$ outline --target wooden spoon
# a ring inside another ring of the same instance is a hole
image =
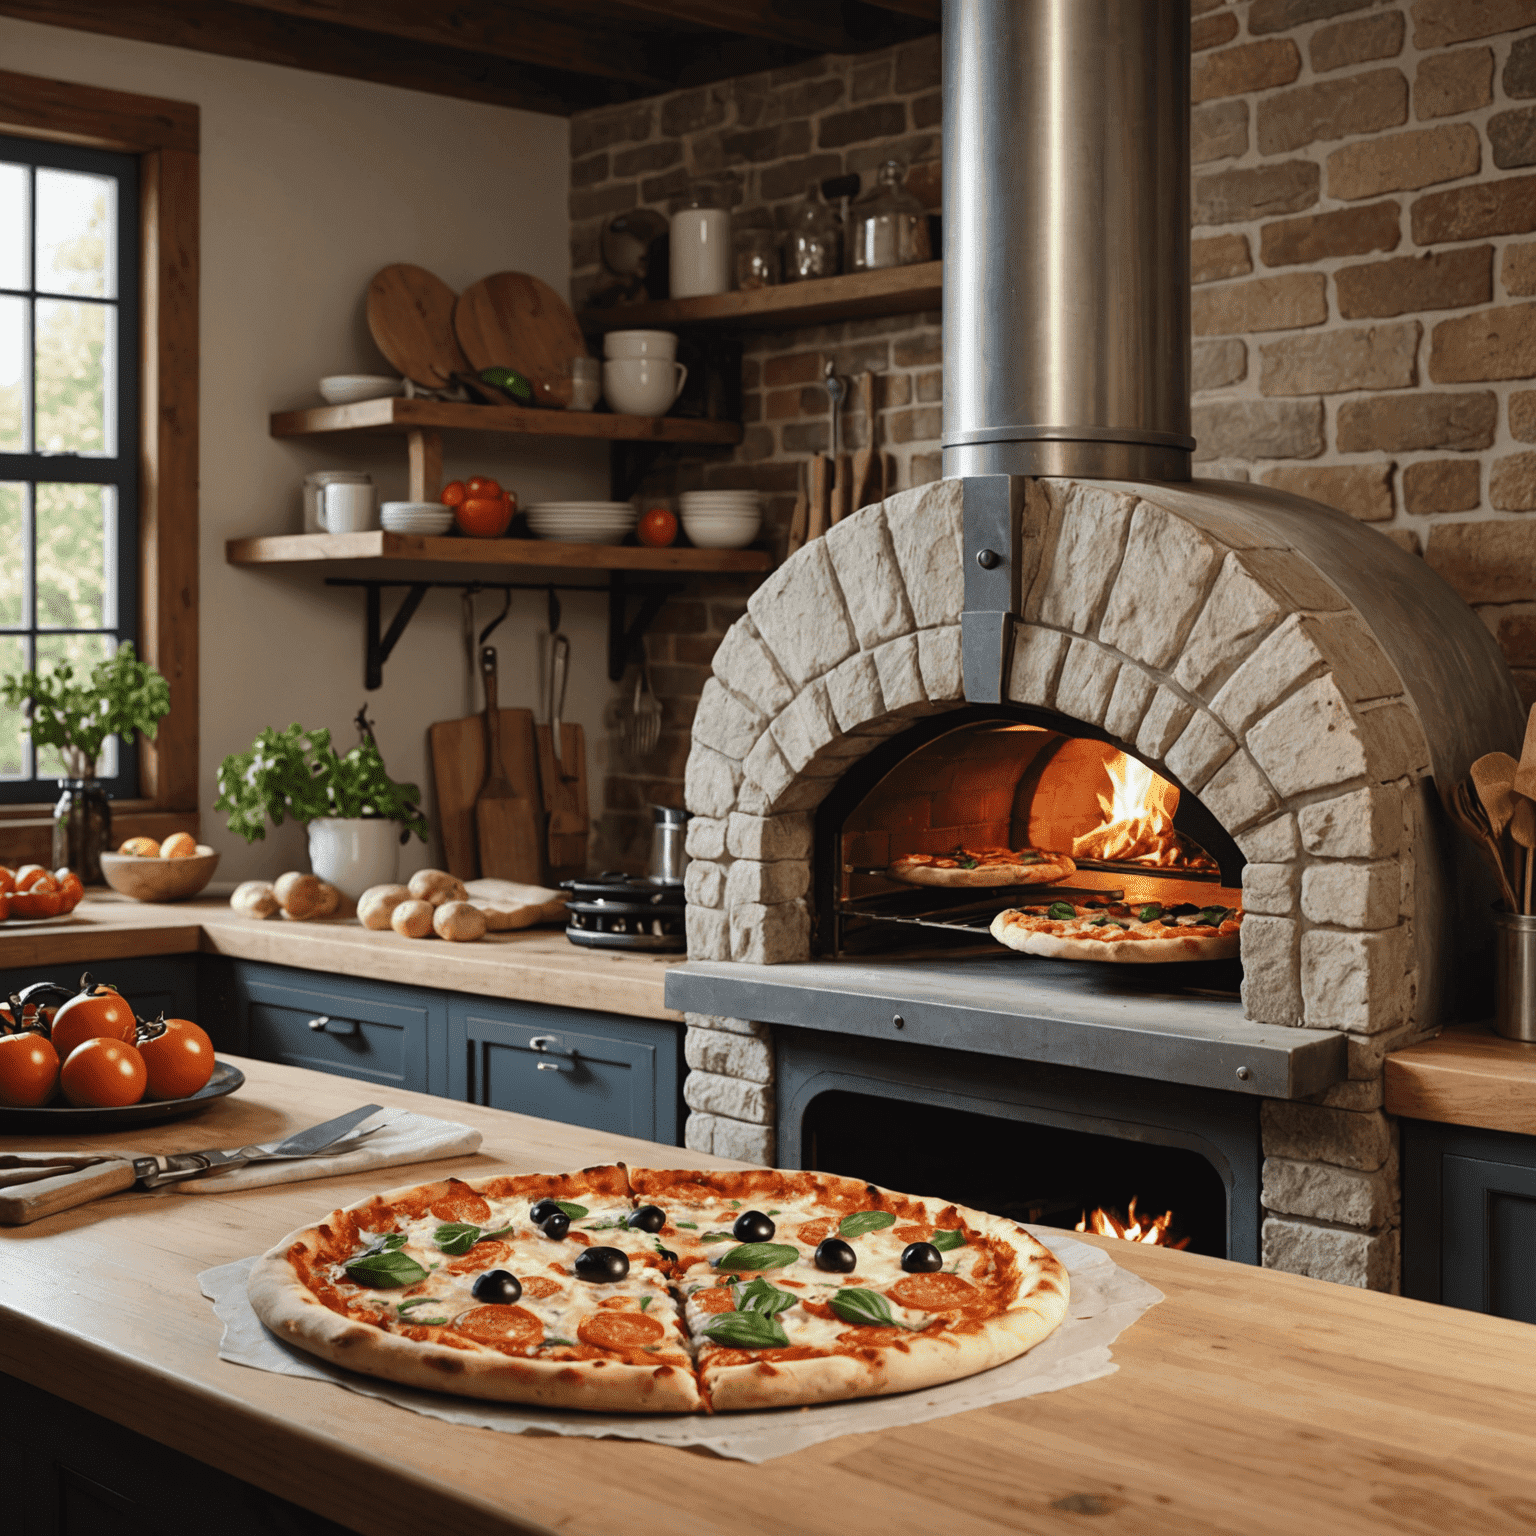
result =
[[[1529,916],[1532,909],[1532,875],[1536,862],[1533,852],[1536,848],[1536,804],[1521,795],[1515,802],[1510,823],[1510,831],[1515,842],[1525,851],[1524,866],[1524,902],[1520,910]]]
[[[1471,778],[1488,819],[1492,834],[1497,839],[1501,837],[1516,808],[1511,786],[1521,765],[1507,753],[1492,752],[1478,759],[1471,766]]]
[[[1519,909],[1509,877],[1487,824],[1482,807],[1472,790],[1469,781],[1463,779],[1455,785],[1449,798],[1449,806],[1455,819],[1462,828],[1484,851],[1495,873],[1509,911],[1516,913]]]
[[[1534,706],[1528,718],[1521,755],[1514,781],[1514,788],[1529,799],[1536,800],[1536,706]]]

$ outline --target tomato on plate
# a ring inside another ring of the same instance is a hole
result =
[[[65,866],[54,872],[54,878],[65,901],[64,912],[72,911],[83,898],[84,892],[83,883],[78,875]]]
[[[10,915],[26,919],[44,919],[58,916],[68,910],[65,896],[52,876],[46,871],[40,871],[35,875],[29,875],[27,884],[19,887],[9,898]]]
[[[8,867],[0,866],[0,894],[8,894],[15,889],[16,880],[14,872]]]
[[[649,547],[662,548],[672,545],[677,536],[679,526],[677,517],[668,508],[654,507],[645,512],[639,520],[636,531],[639,542]]]
[[[163,1100],[187,1097],[200,1091],[211,1078],[215,1062],[213,1045],[208,1035],[194,1022],[182,1019],[166,1019],[160,1032],[144,1035],[136,1042],[147,1071],[147,1098]],[[151,1024],[146,1030],[156,1029]]]
[[[14,878],[14,890],[23,892],[28,891],[41,881],[51,881],[52,877],[44,866],[34,864],[26,864],[16,870]]]
[[[468,494],[467,489],[463,481],[456,480],[444,486],[440,493],[438,500],[443,505],[455,508],[461,505]]]
[[[0,1105],[25,1108],[43,1106],[53,1097],[59,1076],[59,1059],[54,1047],[46,1037],[33,1031],[0,1036]]]
[[[497,481],[489,477],[475,476],[469,479],[466,486],[468,498],[500,498],[503,494],[502,489]]]
[[[146,1065],[141,1055],[132,1045],[117,1040],[91,1038],[76,1046],[65,1058],[59,1072],[59,1085],[67,1101],[75,1107],[118,1107],[138,1103],[143,1097],[147,1081]]]
[[[470,537],[495,538],[502,536],[511,522],[512,508],[510,498],[499,494],[493,497],[472,495],[455,510],[455,520],[460,532]]]
[[[60,1007],[54,1017],[50,1035],[61,1060],[66,1060],[79,1045],[91,1038],[102,1038],[129,1044],[134,1043],[138,1023],[129,1004],[117,993],[109,989],[98,989],[93,992],[78,995]]]

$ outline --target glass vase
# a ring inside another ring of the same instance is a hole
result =
[[[87,885],[103,883],[100,855],[112,847],[112,819],[109,799],[103,787],[92,771],[80,776],[60,779],[61,795],[55,807],[52,837],[52,865],[55,869],[67,866]]]

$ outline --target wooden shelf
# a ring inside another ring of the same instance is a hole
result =
[[[233,539],[226,543],[226,561],[237,566],[308,564],[365,561],[394,561],[418,567],[434,565],[476,566],[491,569],[581,570],[598,572],[677,573],[752,573],[768,571],[773,563],[768,553],[754,549],[717,550],[686,548],[653,548],[563,543],[546,540],[408,536],[376,531],[347,534],[295,534]]]
[[[644,327],[668,328],[707,325],[729,325],[746,329],[784,329],[839,320],[935,310],[942,304],[942,261],[918,264],[697,298],[639,303],[585,311],[578,317],[585,330],[598,331]]]
[[[739,423],[668,417],[654,417],[465,404],[395,397],[342,405],[273,413],[270,419],[270,435],[281,438],[344,432],[385,431],[412,433],[449,429],[536,436],[661,443],[735,444],[741,440],[742,429]]]

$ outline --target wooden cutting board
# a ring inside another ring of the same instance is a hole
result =
[[[376,346],[399,372],[419,385],[436,389],[449,387],[455,372],[468,372],[468,363],[454,334],[453,317],[456,296],[449,286],[425,268],[408,264],[385,266],[370,282],[366,303],[367,321]]]
[[[571,309],[552,287],[530,274],[507,272],[492,275],[466,288],[454,305],[453,324],[458,341],[475,372],[492,367],[512,367],[529,379],[539,404],[568,405],[570,394],[569,362],[572,357],[588,355],[582,332]]]
[[[543,806],[548,819],[548,844],[551,873],[565,877],[584,872],[590,826],[584,732],[580,724],[562,723],[562,764],[554,762],[549,724],[536,727],[540,782],[543,794]]]
[[[437,819],[444,846],[444,862],[449,872],[468,882],[479,874],[474,806],[485,776],[485,727],[482,713],[465,718],[435,723],[428,728],[437,800]],[[503,758],[508,778],[538,806],[541,802],[531,709],[501,709],[500,714]]]

